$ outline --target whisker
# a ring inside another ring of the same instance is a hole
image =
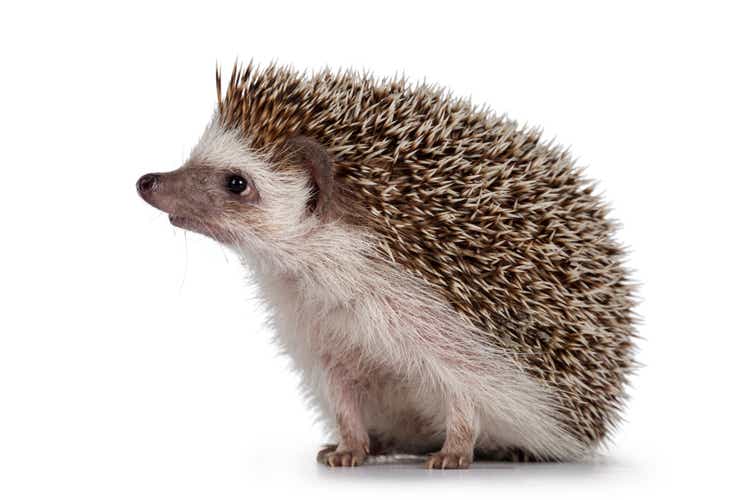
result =
[[[183,230],[184,240],[184,252],[185,254],[183,270],[183,275],[181,283],[179,289],[179,293],[182,294],[186,279],[188,264],[188,250],[187,235],[187,231]]]

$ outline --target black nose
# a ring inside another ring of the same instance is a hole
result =
[[[159,178],[159,174],[146,174],[140,178],[137,182],[137,188],[140,193],[144,193],[153,190],[157,183]]]

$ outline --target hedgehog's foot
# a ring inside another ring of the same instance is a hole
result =
[[[469,467],[472,462],[472,458],[470,454],[454,453],[441,451],[436,453],[431,454],[425,463],[425,469],[465,469]]]
[[[367,449],[355,450],[341,449],[336,445],[327,445],[320,450],[317,456],[317,462],[330,467],[352,467],[362,465],[367,457]]]
[[[474,407],[468,401],[458,398],[452,398],[447,401],[448,411],[446,423],[446,436],[441,450],[430,455],[425,464],[426,469],[459,469],[468,468],[473,460],[476,435],[476,415]]]

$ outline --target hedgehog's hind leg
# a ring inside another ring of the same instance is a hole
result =
[[[449,398],[447,411],[446,426],[446,437],[441,450],[430,455],[425,464],[426,469],[457,469],[468,468],[474,460],[474,448],[478,432],[478,426],[475,409],[471,403],[462,398]]]

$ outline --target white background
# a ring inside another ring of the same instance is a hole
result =
[[[575,3],[368,2],[290,4],[246,1],[236,4],[111,5],[27,2],[0,7],[0,217],[0,498],[199,498],[226,499],[276,496],[371,498],[477,495],[570,498],[747,496],[748,400],[748,204],[748,14],[737,4]],[[466,471],[426,472],[416,468],[371,467],[331,471],[313,463],[324,437],[300,399],[286,360],[278,356],[236,258],[211,241],[172,229],[165,217],[138,199],[133,185],[140,174],[179,167],[210,117],[215,104],[213,65],[231,66],[235,59],[290,63],[300,68],[352,67],[438,82],[525,123],[544,125],[546,135],[568,145],[599,184],[625,227],[618,236],[632,248],[631,264],[642,286],[640,361],[647,365],[634,380],[627,421],[601,459],[595,464],[479,467]]]

